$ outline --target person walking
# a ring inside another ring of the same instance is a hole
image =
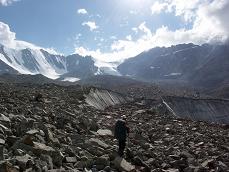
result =
[[[115,131],[114,135],[115,137],[118,141],[119,148],[118,151],[119,156],[122,157],[124,154],[124,152],[126,144],[126,140],[129,134],[129,127],[127,125],[127,119],[125,115],[123,115],[121,119],[117,120],[116,124],[115,125]]]

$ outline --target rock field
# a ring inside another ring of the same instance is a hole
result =
[[[163,107],[160,103],[153,103],[149,104],[142,99],[135,100],[124,104],[108,107],[104,110],[99,110],[87,104],[85,100],[86,96],[90,92],[90,88],[83,88],[79,86],[71,86],[67,87],[50,84],[43,85],[23,84],[0,84],[0,172],[75,172],[82,171],[91,172],[102,171],[107,172],[111,171],[168,172],[204,172],[213,171],[220,172],[229,171],[229,127],[225,125],[208,124],[204,122],[181,119],[171,115]],[[112,135],[115,122],[120,116],[125,114],[127,117],[128,125],[130,128],[130,133],[127,145],[125,156],[122,158],[117,155],[117,142]]]

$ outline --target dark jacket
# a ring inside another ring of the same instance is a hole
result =
[[[115,131],[114,135],[116,139],[125,141],[127,136],[128,133],[129,135],[129,129],[126,124],[126,121],[120,119],[120,120],[117,121],[115,125]]]

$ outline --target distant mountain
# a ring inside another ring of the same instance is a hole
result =
[[[134,84],[136,84],[136,79],[145,82],[152,82],[161,84],[166,87],[170,87],[172,85],[174,89],[178,85],[182,85],[183,88],[187,87],[192,88],[196,87],[201,88],[216,89],[224,85],[228,85],[229,81],[229,43],[218,45],[202,44],[204,45],[196,45],[189,43],[191,44],[182,44],[169,47],[157,47],[126,60],[122,64],[112,63],[97,67],[96,60],[90,56],[83,57],[79,55],[75,54],[67,56],[50,54],[49,52],[41,49],[23,49],[21,50],[13,49],[0,45],[0,74],[8,73],[11,74],[29,74],[33,75],[40,74],[52,79],[58,79],[58,81],[68,81],[75,82],[79,80],[86,82],[97,84],[105,84],[111,87],[119,82],[124,83],[132,83],[132,81],[126,78],[134,79]],[[94,75],[107,75],[105,74],[119,75],[124,77],[116,77],[99,77]],[[103,83],[99,81],[104,80]]]
[[[18,73],[23,74],[30,74],[34,75],[37,74],[41,74],[49,78],[54,79],[58,78],[58,77],[62,76],[62,78],[69,77],[82,78],[90,76],[97,72],[98,68],[95,66],[93,58],[88,56],[84,57],[74,54],[66,57],[62,55],[55,55],[51,54],[44,50],[40,49],[41,50],[35,49],[37,50],[31,49],[25,49],[19,50],[8,48],[0,44],[0,73],[7,73],[14,74]]]
[[[206,61],[190,75],[189,79],[194,85],[199,86],[205,87],[213,89],[220,87],[227,86],[229,85],[229,43],[222,45],[213,47],[211,52],[209,53],[207,58],[208,60]]]
[[[63,77],[71,77],[84,78],[92,76],[97,72],[98,68],[98,67],[95,66],[95,63],[92,57],[89,56],[83,57],[79,55],[75,54],[71,55],[66,57],[66,65],[67,71],[64,75],[63,73]]]
[[[228,44],[222,45],[213,45],[205,44],[200,46],[192,44],[182,44],[180,45],[172,46],[168,48],[163,47],[161,48],[158,47],[142,53],[135,57],[126,60],[125,62],[118,66],[118,70],[122,75],[127,76],[141,80],[145,81],[156,82],[160,82],[164,81],[168,83],[170,82],[187,83],[187,85],[191,85],[201,87],[216,87],[224,82],[229,76],[229,48]]]

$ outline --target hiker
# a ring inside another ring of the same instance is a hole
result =
[[[115,137],[118,141],[119,147],[118,152],[119,156],[123,157],[122,156],[124,155],[124,151],[125,149],[127,136],[129,135],[129,127],[127,125],[126,120],[126,116],[124,115],[123,114],[122,119],[117,120],[117,121],[115,125],[115,131],[114,135]]]
[[[43,96],[41,93],[38,93],[36,94],[34,99],[36,100],[34,101],[40,102],[44,101],[42,100]]]

